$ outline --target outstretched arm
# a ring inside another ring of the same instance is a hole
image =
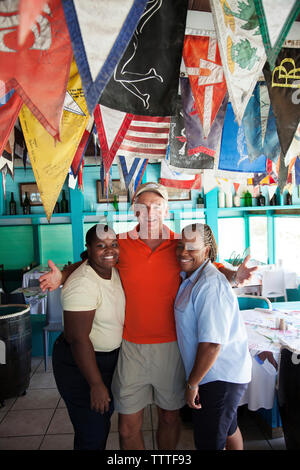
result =
[[[247,267],[246,265],[250,258],[249,254],[244,260],[239,267],[237,271],[232,270],[224,267],[224,266],[219,268],[220,271],[225,275],[228,280],[232,285],[237,286],[243,284],[245,281],[250,279],[254,271],[257,270],[257,266],[251,267]]]
[[[39,278],[40,286],[43,291],[47,290],[52,291],[58,288],[62,284],[63,284],[73,271],[79,267],[82,262],[81,261],[68,266],[61,271],[58,268],[53,262],[49,259],[48,264],[50,271],[46,273]]]

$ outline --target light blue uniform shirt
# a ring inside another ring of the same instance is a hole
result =
[[[193,367],[199,342],[219,343],[221,347],[219,354],[214,364],[201,381],[200,385],[218,380],[234,383],[248,383],[251,379],[252,360],[248,348],[247,332],[239,309],[237,299],[226,277],[209,261],[202,271],[205,262],[187,278],[185,272],[181,273],[183,280],[176,297],[175,304],[175,315],[178,344],[184,364],[187,380]]]

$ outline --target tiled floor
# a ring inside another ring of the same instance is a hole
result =
[[[5,400],[5,406],[0,409],[0,450],[71,450],[73,446],[73,429],[65,406],[57,390],[50,364],[49,370],[45,372],[42,358],[33,358],[30,385],[25,396]],[[270,439],[258,425],[254,413],[244,408],[239,415],[239,424],[244,440],[244,449],[249,450],[285,450],[284,438]],[[157,414],[154,406],[149,406],[145,411],[143,427],[146,449],[156,449],[155,438],[155,431],[157,427]],[[180,441],[177,450],[190,450],[194,449],[191,425],[183,422]],[[112,419],[112,424],[107,446],[108,450],[119,450],[117,427],[117,416],[115,412]]]

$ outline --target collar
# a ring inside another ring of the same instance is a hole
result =
[[[211,264],[211,260],[207,259],[188,277],[187,278],[187,273],[183,271],[180,272],[180,276],[181,276],[183,281],[187,279],[194,284],[198,281],[201,275],[203,270],[205,269],[206,265]]]

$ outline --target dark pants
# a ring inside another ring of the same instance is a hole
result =
[[[237,409],[241,398],[247,388],[247,384],[238,384],[221,381],[215,381],[199,386],[199,397],[202,408],[198,410],[193,409],[193,421],[195,446],[197,450],[223,450],[225,446],[227,437],[233,434],[237,428]]]
[[[74,439],[74,449],[79,450],[104,450],[109,432],[110,428],[110,419],[113,412],[113,400],[111,400],[109,411],[102,414],[91,409],[90,404],[90,388],[88,383],[83,376],[73,358],[70,346],[66,342],[62,333],[57,339],[54,345],[52,359],[54,375],[58,390],[65,402],[71,420],[73,425],[75,434]],[[111,383],[113,374],[117,361],[119,349],[109,352],[95,352],[97,364],[104,383],[108,389],[112,399],[111,390]]]

